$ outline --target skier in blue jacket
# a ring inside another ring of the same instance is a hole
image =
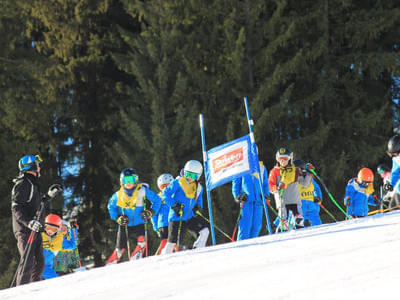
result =
[[[193,248],[205,247],[208,238],[209,232],[207,225],[202,219],[197,216],[197,212],[201,211],[203,207],[203,189],[200,183],[198,182],[203,172],[203,168],[200,162],[196,160],[190,160],[185,164],[183,176],[175,179],[163,190],[162,198],[169,207],[171,208],[169,212],[168,241],[162,253],[163,254],[172,253],[177,245],[179,248],[180,237],[186,229],[196,234],[198,239],[193,243]]]
[[[320,187],[314,178],[305,186],[299,184],[299,188],[301,199],[302,206],[302,211],[304,219],[304,226],[313,226],[322,224],[322,222],[319,215],[320,211],[320,204],[322,200],[322,193]],[[308,168],[314,169],[314,167],[309,163],[306,164],[303,159],[295,159],[293,164],[301,170],[300,176],[306,177],[307,175],[313,177],[313,175],[309,173]]]
[[[355,217],[363,217],[368,215],[368,205],[375,206],[377,205],[373,196],[374,189],[373,186],[374,174],[372,170],[368,168],[362,168],[358,173],[357,178],[350,179],[346,187],[346,191],[344,201],[345,206],[348,206],[348,215]]]
[[[241,216],[238,225],[238,235],[237,240],[241,240],[258,237],[262,225],[263,209],[263,201],[267,201],[269,196],[268,177],[268,171],[260,160],[260,167],[262,180],[261,181],[261,186],[263,190],[263,194],[267,198],[263,200],[260,188],[260,183],[258,173],[251,174],[232,180],[232,193],[234,198],[241,206],[240,212]]]
[[[153,224],[157,221],[155,214],[159,211],[161,203],[161,199],[155,192],[148,188],[147,184],[139,183],[139,178],[136,172],[133,168],[123,169],[120,175],[120,189],[112,195],[108,203],[108,209],[111,219],[116,221],[118,225],[116,248],[106,263],[107,264],[119,261],[123,253],[129,244],[127,240],[127,236],[128,232],[137,237],[137,245],[133,252],[128,254],[129,259],[135,259],[142,258],[147,246],[147,242],[145,239],[145,225],[151,217]],[[146,202],[147,199],[152,203],[150,208]]]
[[[162,198],[161,202],[161,206],[158,214],[154,214],[157,221],[153,223],[153,227],[156,232],[161,239],[161,242],[156,254],[159,255],[165,246],[167,242],[168,234],[168,227],[169,223],[168,219],[170,208]],[[157,184],[160,191],[158,195],[161,197],[164,190],[175,178],[170,174],[166,173],[159,176],[157,180]]]

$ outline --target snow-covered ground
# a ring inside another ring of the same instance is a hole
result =
[[[400,265],[400,211],[359,219],[330,224],[238,242],[214,246],[198,250],[185,251],[165,256],[149,257],[141,260],[79,272],[58,278],[0,291],[0,299],[59,300],[66,299],[95,300],[106,299],[122,300],[135,299],[253,299],[341,299],[399,299]]]

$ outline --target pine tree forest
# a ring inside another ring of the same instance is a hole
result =
[[[107,201],[119,187],[119,174],[123,168],[134,167],[142,180],[158,193],[156,181],[159,174],[168,173],[177,176],[187,160],[194,159],[203,162],[199,114],[204,115],[206,147],[211,148],[247,134],[249,130],[243,98],[248,98],[260,158],[269,170],[273,169],[277,148],[287,147],[293,150],[295,157],[312,163],[336,200],[342,203],[347,181],[356,176],[359,168],[368,167],[375,171],[379,163],[392,164],[386,153],[387,142],[399,125],[400,61],[400,2],[392,0],[212,0],[193,1],[173,0],[30,0],[1,0],[0,6],[0,163],[2,171],[0,213],[0,288],[8,288],[18,264],[19,256],[12,230],[10,200],[12,181],[18,174],[18,160],[25,154],[39,154],[43,157],[41,191],[45,192],[51,183],[61,183],[68,193],[51,204],[51,211],[61,215],[66,208],[79,204],[79,249],[82,261],[101,267],[115,246],[115,222],[110,219],[107,209]],[[214,223],[228,233],[232,233],[239,210],[228,183],[211,192]],[[324,192],[323,204],[339,221],[345,218]],[[149,229],[149,252],[154,253],[160,243],[157,235]],[[216,232],[216,244],[229,242],[224,236]],[[321,211],[322,222],[332,222],[328,215]],[[375,175],[375,189],[379,189],[381,182]],[[268,234],[264,226],[260,235]]]

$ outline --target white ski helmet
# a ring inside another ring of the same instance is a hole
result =
[[[190,160],[185,164],[184,169],[185,177],[187,177],[186,174],[186,172],[194,173],[198,174],[198,178],[202,175],[203,169],[202,165],[199,161],[195,160]]]
[[[174,178],[171,174],[167,173],[163,173],[165,174],[160,175],[157,180],[157,184],[159,189],[161,190],[161,186],[166,185],[164,184],[169,184],[170,182],[174,180]]]

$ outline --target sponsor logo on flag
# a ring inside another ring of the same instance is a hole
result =
[[[212,163],[213,173],[217,173],[223,169],[224,169],[236,163],[243,161],[244,157],[243,152],[243,148],[239,148],[232,151],[219,157],[212,161]]]
[[[209,190],[244,175],[255,172],[258,165],[258,159],[256,154],[252,153],[250,139],[248,135],[216,147],[207,151],[207,155],[208,161],[205,170],[206,179]]]

